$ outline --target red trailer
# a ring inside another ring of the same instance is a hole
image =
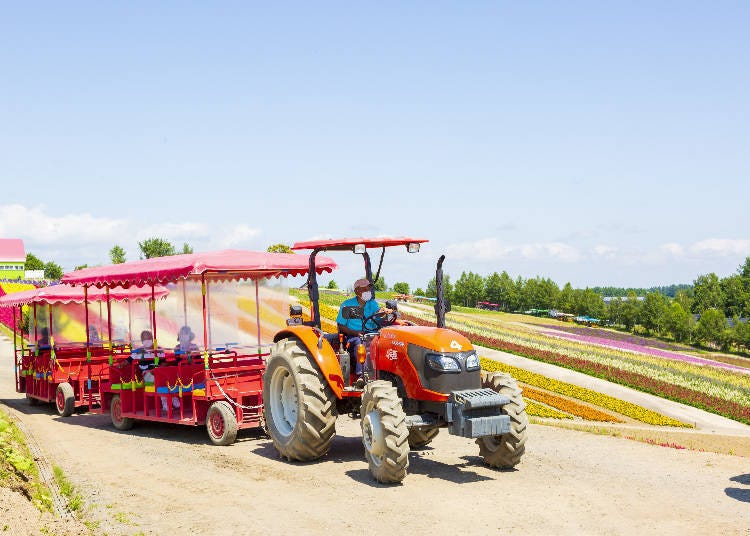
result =
[[[96,289],[89,291],[83,288],[66,285],[56,285],[0,296],[0,307],[11,307],[13,320],[16,392],[24,393],[31,404],[55,402],[58,413],[64,417],[71,415],[76,407],[94,408],[100,404],[98,380],[112,364],[122,359],[129,346],[128,340],[113,340],[111,331],[102,336],[95,328],[96,322],[90,322],[90,304],[98,304],[100,328],[102,323],[102,310],[106,303],[107,317],[111,316],[111,303],[130,302],[151,299],[151,289],[117,289],[110,291]],[[24,306],[28,307],[28,331],[24,333],[22,327]],[[77,324],[83,335],[77,338],[70,336],[71,326]],[[163,297],[168,291],[160,286],[153,295]]]
[[[226,250],[212,253],[176,255],[81,270],[64,275],[62,281],[68,284],[102,288],[167,286],[171,290],[166,310],[160,312],[152,305],[147,347],[131,351],[123,366],[109,367],[99,383],[102,412],[110,412],[114,427],[126,431],[138,420],[165,422],[196,426],[205,424],[211,441],[219,446],[234,443],[238,429],[262,426],[262,378],[273,337],[288,317],[288,288],[281,291],[276,287],[280,277],[306,275],[309,269],[308,257],[294,254]],[[192,331],[190,324],[201,326],[202,336],[182,350],[158,343],[178,334]],[[314,265],[317,273],[330,272],[337,267],[331,259],[319,258]],[[173,303],[181,296],[181,304]]]

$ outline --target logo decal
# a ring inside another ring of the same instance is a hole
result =
[[[386,358],[390,360],[397,360],[397,355],[398,357],[397,351],[393,349],[388,349],[386,352]]]
[[[456,340],[452,340],[450,347],[457,350],[461,350],[462,348],[461,344],[457,341]]]

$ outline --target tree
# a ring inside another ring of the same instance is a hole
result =
[[[570,282],[567,282],[559,294],[555,306],[556,308],[564,312],[571,313],[575,310],[576,306],[575,293]]]
[[[623,325],[622,310],[623,302],[620,297],[616,297],[611,297],[607,305],[607,318],[610,324],[617,325]]]
[[[472,272],[463,272],[456,282],[453,289],[453,301],[458,304],[471,307],[475,307],[477,303],[484,294],[484,281],[481,276]]]
[[[74,270],[76,271],[84,269],[88,267],[88,264],[83,264],[75,267]]]
[[[678,302],[684,311],[687,312],[691,311],[693,299],[692,300],[691,292],[683,289],[677,291],[674,297],[674,301]]]
[[[500,304],[502,298],[501,277],[497,272],[494,272],[485,279],[484,301],[488,301],[492,303]]]
[[[453,286],[450,281],[450,276],[446,274],[443,277],[443,293],[444,297],[450,301],[453,301]],[[437,298],[436,285],[436,280],[434,277],[428,282],[426,290],[424,296],[432,298]]]
[[[605,314],[605,305],[601,296],[592,289],[588,288],[582,290],[579,289],[576,294],[576,313],[580,315],[584,315],[595,318],[602,319]]]
[[[61,267],[57,264],[51,261],[44,264],[44,277],[47,279],[59,280],[63,275],[63,271]]]
[[[267,249],[267,252],[282,253],[294,253],[294,251],[287,245],[280,243],[269,246]]]
[[[191,246],[186,242],[184,244],[183,242],[182,254],[190,254],[194,253],[193,247]]]
[[[750,280],[750,256],[748,256],[745,261],[743,265],[739,267],[739,272],[742,277],[748,280]]]
[[[702,313],[696,329],[696,338],[698,342],[708,343],[716,345],[724,345],[725,330],[727,329],[728,324],[723,312],[715,308],[708,308]]]
[[[393,285],[393,291],[400,294],[404,294],[406,295],[410,294],[410,289],[408,283],[404,282],[398,282]]]
[[[387,286],[385,281],[383,277],[381,276],[374,281],[374,290],[377,291],[385,291],[387,290]]]
[[[665,328],[672,336],[677,341],[685,341],[690,339],[691,329],[691,316],[676,299],[670,303],[666,313]]]
[[[425,291],[421,288],[417,288],[414,293],[415,295],[420,296],[425,296]]]
[[[338,285],[335,280],[332,279],[326,286],[327,289],[331,289],[334,290],[339,288]]]
[[[138,243],[141,253],[142,258],[150,259],[151,258],[175,255],[175,248],[169,241],[159,238],[150,238]]]
[[[125,251],[122,247],[118,245],[114,245],[109,252],[110,259],[113,264],[118,264],[126,262],[126,256]]]
[[[649,292],[644,300],[639,317],[640,323],[647,331],[652,332],[661,333],[667,316],[667,300],[661,292]]]
[[[737,274],[725,278],[720,281],[721,290],[724,297],[724,312],[727,317],[744,316],[750,312],[746,310],[747,304],[750,300],[748,296],[748,290],[742,276]]]
[[[25,269],[28,270],[44,270],[44,262],[33,254],[28,252],[26,256]]]
[[[709,308],[719,309],[723,310],[724,300],[719,280],[716,274],[710,273],[698,277],[694,282],[694,293],[693,312],[700,313]]]
[[[634,328],[637,322],[640,309],[640,303],[636,294],[632,290],[627,294],[627,299],[623,302],[621,311],[622,317],[622,322],[626,329],[630,331]]]

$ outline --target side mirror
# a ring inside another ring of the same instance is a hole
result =
[[[343,318],[348,320],[351,319],[364,319],[364,312],[362,308],[357,306],[348,306],[342,308],[342,314]]]
[[[397,301],[395,300],[387,300],[385,303],[385,307],[392,310],[396,311],[398,308]]]

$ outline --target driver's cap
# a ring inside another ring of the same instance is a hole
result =
[[[365,278],[361,278],[354,282],[354,286],[353,287],[355,291],[360,288],[366,288],[370,287],[370,282]]]

